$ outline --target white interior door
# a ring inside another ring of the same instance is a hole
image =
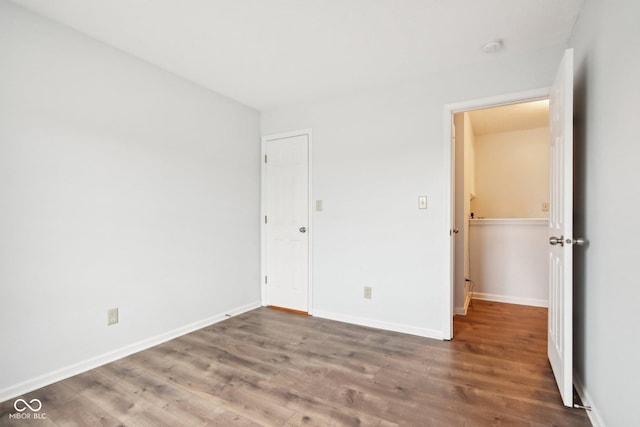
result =
[[[572,293],[573,273],[572,269],[573,239],[573,49],[568,49],[565,53],[556,76],[550,95],[550,199],[549,222],[549,269],[550,279],[548,321],[548,356],[565,406],[573,406],[573,390],[572,361],[573,357],[572,338]]]
[[[304,312],[309,312],[309,167],[308,163],[309,153],[309,134],[265,140],[265,187],[264,263],[265,275],[264,289],[266,305],[274,306]]]

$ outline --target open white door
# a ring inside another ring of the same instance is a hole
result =
[[[309,173],[310,133],[266,137],[263,141],[265,155],[264,160],[264,181],[263,268],[264,272],[263,299],[265,305],[274,306],[302,312],[309,312],[310,260]]]
[[[568,49],[564,55],[550,93],[550,199],[549,222],[549,273],[550,277],[548,320],[548,357],[565,406],[573,406],[573,387],[572,364],[573,356],[572,339],[573,281],[572,260],[574,239],[573,234],[573,49]]]

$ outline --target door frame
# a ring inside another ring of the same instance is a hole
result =
[[[443,234],[445,254],[443,290],[444,296],[442,339],[449,340],[453,338],[454,295],[454,277],[455,257],[453,252],[454,248],[452,231],[455,227],[454,216],[455,186],[454,188],[455,171],[453,165],[455,152],[452,142],[453,114],[474,110],[545,99],[549,99],[550,87],[541,88],[489,97],[470,100],[446,104],[443,109],[444,178],[445,184],[444,194],[445,204],[445,229]]]
[[[263,307],[267,305],[265,278],[266,276],[266,225],[264,219],[266,215],[266,169],[265,165],[266,147],[268,141],[282,139],[299,136],[307,136],[308,145],[307,156],[307,174],[308,182],[307,195],[308,199],[307,222],[308,279],[308,314],[313,315],[312,268],[312,246],[314,228],[312,221],[312,207],[313,203],[312,190],[312,130],[309,128],[300,130],[268,135],[262,136],[261,141],[261,156],[260,160],[261,168],[261,214],[260,218],[261,252],[261,273],[260,277],[261,289],[261,303]]]

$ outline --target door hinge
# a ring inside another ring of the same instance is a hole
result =
[[[268,220],[266,214],[264,218],[264,223],[267,224]]]
[[[264,163],[267,163],[267,155],[264,155]]]
[[[265,285],[266,285],[268,281],[267,282],[267,277],[265,274],[264,281]]]

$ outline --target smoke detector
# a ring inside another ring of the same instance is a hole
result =
[[[503,49],[504,47],[504,42],[501,40],[495,40],[485,44],[482,48],[483,52],[488,54],[495,53]]]

